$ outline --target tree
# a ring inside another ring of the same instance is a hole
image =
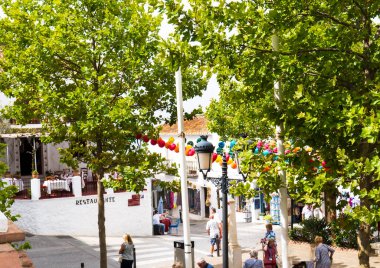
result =
[[[228,89],[234,98],[254,102],[262,107],[260,115],[250,109],[248,116],[252,118],[264,118],[274,124],[283,123],[285,127],[285,134],[296,145],[308,145],[319,150],[320,157],[325,160],[334,180],[326,179],[322,184],[325,190],[342,186],[360,196],[361,204],[353,210],[353,216],[361,221],[358,234],[360,267],[369,267],[370,237],[370,224],[380,219],[379,210],[371,204],[379,204],[380,161],[378,156],[379,148],[379,57],[380,33],[378,20],[380,11],[377,1],[292,1],[192,1],[183,7],[180,1],[167,1],[168,16],[178,31],[190,42],[199,42],[211,71],[217,72],[222,85],[224,81],[233,79],[243,85],[244,90],[236,92]],[[276,113],[273,96],[273,81],[280,81],[283,92],[282,114]],[[280,39],[280,50],[274,51],[271,45],[271,39],[275,33]],[[267,97],[271,101],[263,101]]]
[[[4,213],[5,216],[9,219],[13,221],[16,221],[19,216],[20,215],[12,215],[10,209],[13,203],[14,203],[14,199],[13,198],[17,191],[17,187],[13,185],[7,186],[4,182],[0,180],[0,211]],[[4,174],[8,168],[6,164],[5,163],[0,161],[0,174]],[[5,152],[6,144],[2,143],[0,143],[0,154],[1,156],[5,156]]]
[[[140,146],[135,137],[139,133],[154,136],[158,135],[159,127],[165,119],[166,113],[171,121],[176,108],[175,102],[174,75],[159,56],[165,54],[160,47],[160,38],[158,34],[163,17],[155,11],[155,1],[123,1],[119,0],[103,1],[88,0],[46,1],[29,0],[17,1],[2,1],[1,6],[6,16],[1,20],[0,29],[1,48],[5,57],[0,61],[0,90],[10,97],[15,97],[14,105],[5,109],[5,114],[16,119],[21,125],[33,118],[39,118],[42,123],[43,141],[47,143],[69,142],[69,148],[61,149],[62,161],[75,168],[79,162],[85,162],[98,178],[98,219],[101,268],[107,267],[103,186],[101,179],[105,172],[110,172],[118,168],[125,174],[125,185],[128,189],[139,190],[144,177],[139,177],[135,174],[148,175],[156,170],[162,158],[148,152],[146,146]],[[204,86],[202,74],[194,72],[195,68],[188,68],[184,75],[184,98],[192,98]]]

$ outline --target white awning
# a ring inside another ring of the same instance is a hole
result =
[[[2,133],[4,134],[0,134],[0,137],[3,138],[25,138],[34,136],[37,137],[41,137],[41,133]]]

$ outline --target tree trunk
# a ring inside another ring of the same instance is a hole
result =
[[[100,268],[107,268],[107,254],[106,241],[105,220],[105,215],[104,198],[103,194],[104,192],[103,185],[101,181],[103,174],[100,174],[100,175],[97,182],[97,186],[98,206],[98,229],[99,235],[100,257]]]
[[[333,191],[325,191],[325,217],[327,222],[331,224],[332,220],[336,219],[336,193]]]
[[[371,248],[370,247],[370,225],[364,222],[361,222],[357,238],[358,242],[359,249],[358,256],[359,260],[360,268],[370,268],[369,261],[369,256]]]
[[[358,256],[359,260],[360,268],[370,268],[369,261],[369,256],[371,248],[370,245],[370,237],[371,233],[370,228],[370,224],[364,221],[361,221],[360,224],[357,239],[359,249]],[[360,189],[363,190],[370,190],[370,186],[371,178],[370,176],[363,176],[360,181]],[[370,200],[369,200],[365,197],[360,200],[360,206],[364,207],[369,210],[370,210]]]

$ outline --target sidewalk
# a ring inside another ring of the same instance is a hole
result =
[[[258,222],[253,222],[251,223],[238,223],[238,231],[237,229],[239,243],[242,249],[242,262],[249,258],[249,251],[253,248],[259,251],[259,259],[263,259],[263,254],[260,243],[258,242],[265,231],[265,224]],[[358,251],[350,249],[334,248],[335,250],[332,268],[359,268]],[[314,257],[314,252],[311,252],[310,244],[304,243],[300,243],[289,241],[288,249],[289,263],[291,268],[293,264],[296,264],[302,261],[311,261]],[[206,261],[214,265],[215,268],[222,268],[222,257],[217,257],[209,257],[205,256]],[[370,267],[373,268],[380,267],[380,256],[370,256]],[[192,228],[192,230],[202,230],[205,223],[206,222],[200,221],[195,224],[200,226],[202,228]],[[277,241],[279,254],[281,254],[281,242],[278,236]],[[279,237],[279,226],[278,226],[274,226],[274,230]],[[241,268],[239,267],[231,267],[234,268]]]

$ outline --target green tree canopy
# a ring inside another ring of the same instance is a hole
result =
[[[171,23],[176,24],[176,30],[190,42],[199,42],[211,71],[217,72],[222,86],[225,80],[236,80],[243,85],[244,93],[223,88],[231,93],[230,99],[242,99],[251,95],[244,102],[254,102],[262,106],[260,117],[275,125],[283,123],[285,130],[285,136],[292,140],[295,145],[309,145],[319,150],[319,154],[335,174],[335,185],[347,186],[354,193],[360,196],[361,205],[353,210],[353,215],[361,220],[358,238],[360,250],[359,257],[361,267],[369,267],[369,224],[379,219],[379,210],[371,204],[380,204],[379,187],[380,174],[379,149],[379,87],[380,33],[378,20],[380,13],[379,4],[375,1],[293,1],[206,1],[188,0],[189,4],[184,7],[180,1],[167,1],[166,5]],[[282,103],[277,110],[274,104],[273,85],[276,80],[280,83],[282,91]],[[279,50],[272,49],[272,38],[276,34],[280,40]]]
[[[130,189],[138,190],[145,183],[144,178],[156,170],[161,160],[159,156],[148,152],[147,148],[138,144],[135,139],[135,134],[142,133],[152,136],[157,135],[159,130],[158,126],[166,120],[166,114],[171,122],[176,110],[174,72],[169,60],[161,57],[167,53],[168,44],[164,44],[158,35],[162,21],[162,15],[156,12],[155,1],[124,1],[118,0],[104,1],[88,0],[46,1],[28,0],[12,1],[5,0],[0,4],[6,16],[0,20],[0,46],[4,56],[0,62],[0,90],[10,97],[16,98],[14,104],[5,110],[5,114],[16,119],[19,124],[26,124],[31,118],[39,118],[42,123],[43,141],[47,143],[69,142],[69,148],[61,149],[62,160],[74,168],[80,162],[85,162],[98,178],[102,178],[104,173],[118,168],[124,173],[125,185]],[[184,71],[184,99],[190,98],[199,93],[205,85],[203,76],[195,66]],[[98,184],[99,212],[98,219],[101,254],[101,268],[107,267],[107,260],[105,239],[103,186],[99,179]],[[139,171],[143,166],[144,172]],[[145,175],[140,177],[134,174]]]

